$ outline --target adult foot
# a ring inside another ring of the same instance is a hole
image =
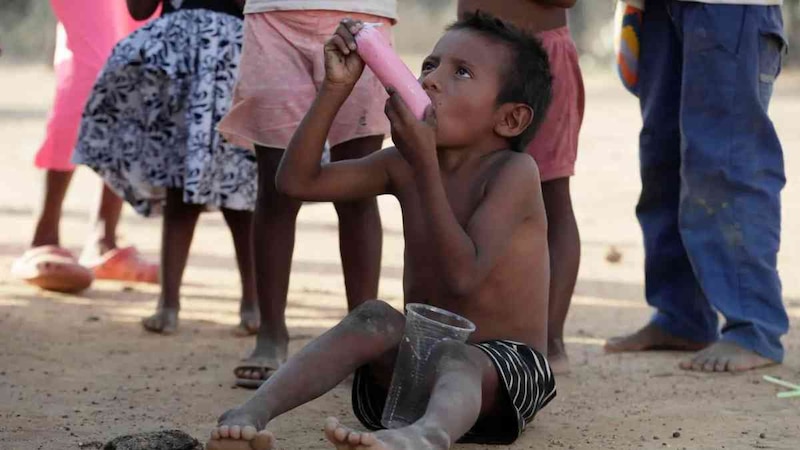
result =
[[[251,388],[257,388],[278,369],[286,361],[288,353],[288,334],[281,333],[277,336],[264,336],[259,334],[255,348],[249,357],[245,358],[234,370],[237,385],[242,387]]]
[[[375,433],[361,433],[344,426],[336,418],[328,418],[325,425],[325,436],[334,446],[338,450],[445,450],[450,447],[450,439],[444,431],[427,431],[421,427],[414,425],[400,429],[380,431]]]
[[[693,357],[683,361],[679,364],[680,368],[687,370],[707,372],[740,372],[768,366],[778,364],[778,362],[761,356],[756,353],[741,347],[731,342],[724,341],[720,341],[713,344],[707,348],[695,354]]]
[[[260,315],[257,306],[253,305],[243,305],[240,308],[240,323],[233,329],[233,334],[238,337],[248,337],[257,334],[260,326]]]
[[[267,430],[256,431],[263,426],[256,417],[239,407],[228,411],[220,417],[219,424],[211,433],[211,437],[206,446],[206,450],[271,450],[275,442],[275,436]]]
[[[649,324],[632,334],[608,339],[604,347],[605,351],[609,353],[649,351],[665,350],[680,351],[698,351],[708,346],[708,343],[697,342],[675,336],[664,331],[654,324]]]
[[[548,352],[547,359],[550,365],[552,372],[557,375],[562,375],[570,372],[570,362],[562,339],[553,339],[548,341]]]
[[[160,307],[155,314],[149,317],[142,319],[142,325],[147,331],[168,335],[174,334],[177,330],[178,322],[178,309],[164,308]]]

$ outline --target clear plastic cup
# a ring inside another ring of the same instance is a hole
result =
[[[432,351],[438,343],[447,340],[455,340],[463,343],[477,329],[471,321],[452,312],[424,304],[412,303],[406,305],[406,323],[403,337],[400,345],[390,388],[384,408],[381,422],[386,428],[393,429],[407,426],[417,421],[425,413],[432,385],[432,379],[428,362]]]

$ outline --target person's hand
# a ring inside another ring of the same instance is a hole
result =
[[[423,120],[418,120],[395,90],[391,88],[387,90],[390,96],[386,103],[385,112],[391,123],[391,135],[396,147],[409,164],[415,167],[436,162],[436,130],[437,124],[435,110],[432,104],[425,111]]]
[[[352,89],[362,74],[364,67],[364,62],[356,52],[357,46],[354,36],[364,27],[363,22],[350,19],[343,19],[334,34],[326,43],[324,47],[326,77],[324,82],[329,86],[348,89]]]

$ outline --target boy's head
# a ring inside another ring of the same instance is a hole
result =
[[[546,52],[536,38],[490,15],[479,12],[468,16],[452,24],[423,63],[420,81],[436,107],[438,145],[443,147],[490,143],[504,140],[512,150],[522,152],[532,139],[543,119],[551,98],[551,76]]]

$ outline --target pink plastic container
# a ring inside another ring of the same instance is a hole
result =
[[[431,104],[431,100],[420,85],[417,79],[399,57],[381,33],[372,24],[365,24],[363,29],[356,35],[357,52],[385,87],[393,87],[417,118],[422,120],[426,107]]]

